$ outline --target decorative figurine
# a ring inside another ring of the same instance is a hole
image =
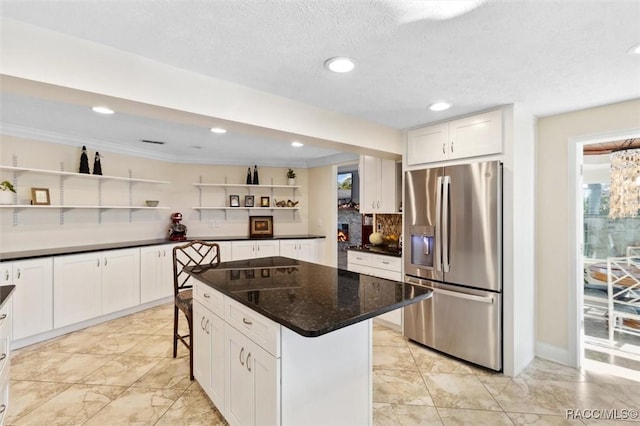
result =
[[[249,166],[246,179],[246,184],[250,185],[251,184],[252,184],[251,172],[251,168]]]
[[[253,183],[255,185],[259,185],[259,181],[257,165],[254,165]]]
[[[178,212],[174,212],[171,216],[172,223],[169,229],[169,240],[174,241],[185,241],[186,237],[187,227],[179,222],[182,220],[182,214]]]
[[[82,151],[80,160],[79,173],[88,174],[90,174],[89,164],[88,159],[86,146],[82,146]]]
[[[96,175],[102,175],[102,170],[101,165],[99,152],[96,151],[93,168],[93,174]]]

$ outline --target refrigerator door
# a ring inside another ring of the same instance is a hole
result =
[[[404,239],[403,248],[405,273],[420,278],[436,280],[442,280],[444,276],[441,263],[442,249],[440,242],[442,230],[440,226],[441,212],[439,200],[442,195],[441,186],[443,168],[436,168],[406,172],[405,177],[404,226]]]
[[[501,200],[502,196],[501,165],[499,161],[493,161],[448,167],[444,168],[443,223],[443,268],[445,272],[443,281],[486,290],[501,291],[502,220],[501,216],[502,210]]]
[[[498,371],[502,370],[502,356],[501,345],[502,339],[501,294],[492,292],[470,289],[433,282],[427,283],[406,276],[407,281],[424,285],[434,290],[432,298],[404,307],[404,333],[408,338],[461,359]]]

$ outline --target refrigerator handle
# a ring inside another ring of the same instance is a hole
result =
[[[441,234],[442,198],[442,177],[438,177],[436,187],[436,208],[435,231],[435,257],[434,261],[437,271],[442,271],[442,250],[441,243],[442,245]]]
[[[494,303],[494,295],[484,296],[480,296],[451,291],[437,288],[433,288],[432,291],[436,293],[458,298],[468,300],[490,304]]]
[[[442,198],[442,263],[444,272],[450,272],[449,257],[449,208],[450,176],[444,176],[443,178],[442,193],[443,191]]]

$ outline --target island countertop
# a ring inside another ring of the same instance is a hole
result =
[[[256,259],[225,262],[216,265],[186,267],[185,271],[198,280],[238,302],[305,337],[316,337],[330,332],[431,297],[430,289],[408,283],[398,282],[284,257],[269,257]]]

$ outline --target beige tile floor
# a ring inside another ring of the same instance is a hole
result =
[[[211,425],[226,424],[196,382],[188,380],[188,352],[181,346],[177,360],[171,357],[172,308],[170,304],[151,309],[15,351],[11,367],[11,397],[7,425]],[[640,408],[640,374],[627,370],[603,371],[606,365],[592,360],[588,368],[580,371],[536,358],[517,378],[504,377],[450,358],[407,341],[396,331],[374,325],[374,424],[379,425],[464,425],[541,425],[584,424],[579,420],[566,420],[565,409]],[[620,424],[612,421],[597,424]]]

